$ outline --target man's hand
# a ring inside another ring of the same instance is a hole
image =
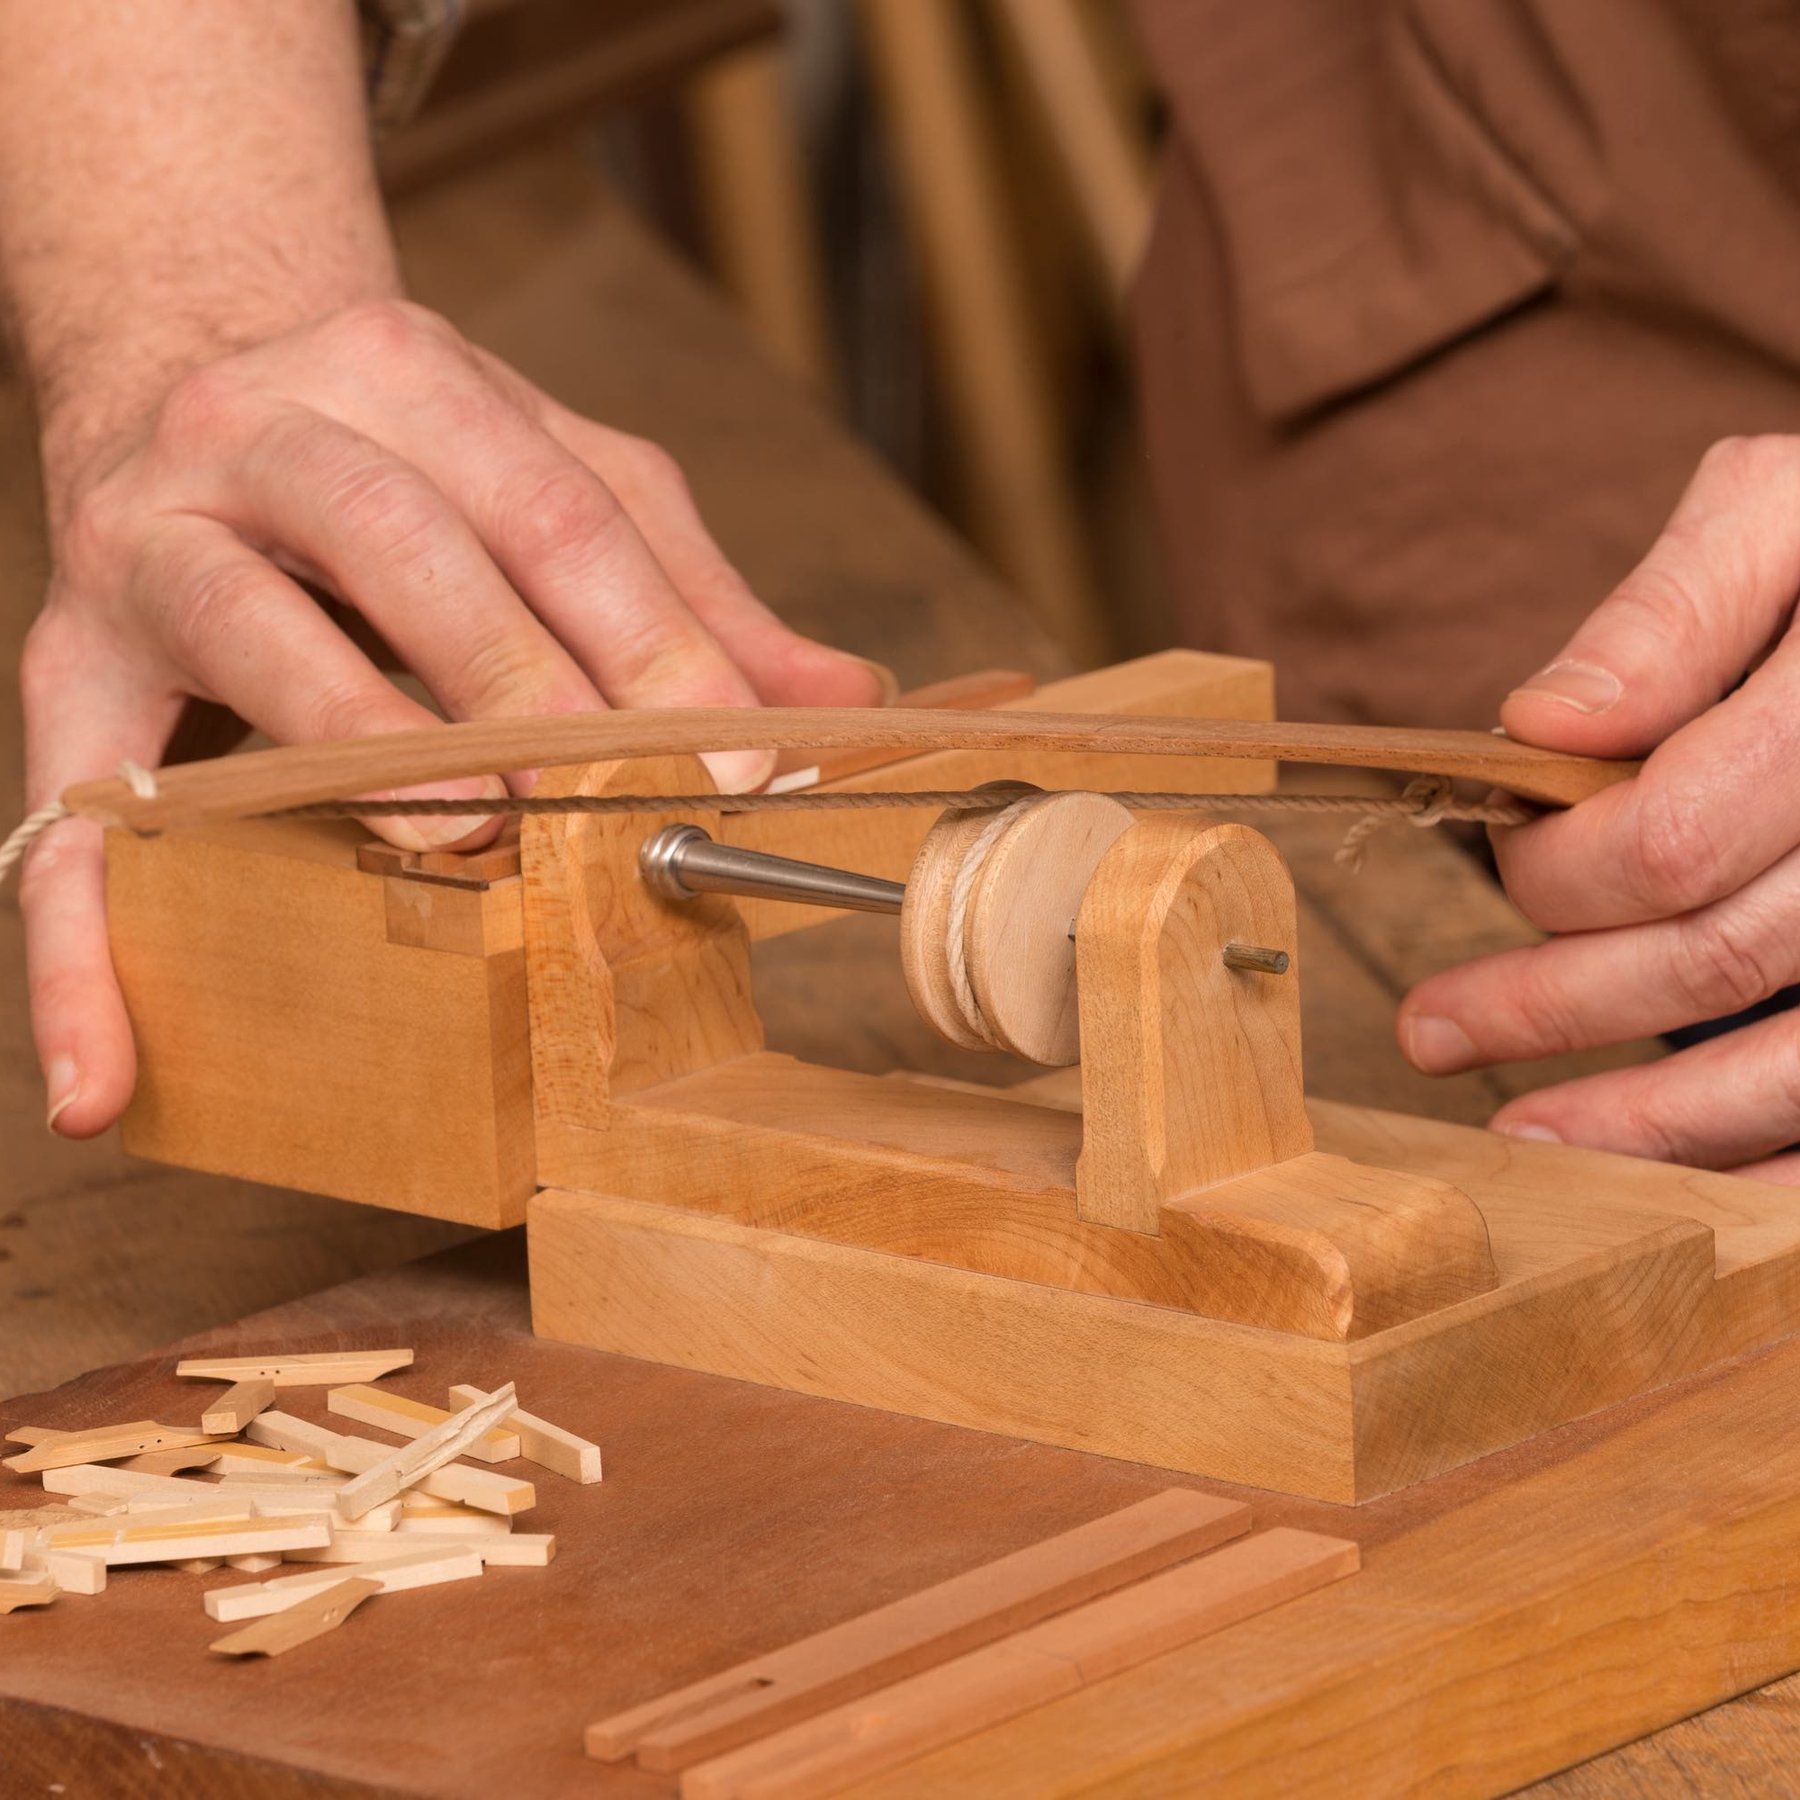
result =
[[[351,605],[452,719],[678,705],[866,704],[879,698],[879,680],[863,662],[795,636],[756,600],[707,534],[673,462],[655,446],[575,417],[423,310],[395,301],[366,302],[182,377],[108,471],[76,496],[59,495],[55,576],[22,662],[30,806],[128,759],[154,766],[187,699],[217,702],[283,744],[415,728],[433,715],[398,690],[303,586],[302,578]],[[35,1028],[56,1128],[72,1136],[104,1129],[125,1103],[134,1077],[129,1028],[107,954],[98,832],[70,824],[33,852],[22,885]],[[494,825],[466,818],[376,821],[383,834],[410,847],[479,841]],[[709,759],[722,787],[756,786],[773,757],[749,751]],[[473,795],[489,785],[476,780],[432,789]]]
[[[352,0],[0,0],[0,296],[39,410],[54,575],[24,660],[29,805],[40,807],[74,781],[113,773],[124,758],[155,766],[188,698],[219,702],[282,743],[410,728],[431,715],[389,682],[302,582],[328,592],[389,646],[451,717],[687,704],[860,704],[880,697],[869,666],[793,635],[758,604],[706,534],[675,467],[656,447],[574,416],[401,295],[368,143]],[[34,1024],[54,1128],[73,1137],[103,1130],[124,1106],[136,1076],[129,1027],[107,953],[98,831],[70,822],[33,849],[22,880]],[[397,843],[472,841],[493,826],[468,819],[382,822]],[[722,785],[752,785],[769,761],[750,753],[714,765]],[[467,796],[479,781],[434,789]]]
[[[1489,957],[1423,982],[1402,1004],[1399,1042],[1417,1067],[1434,1074],[1618,1042],[1732,1014],[1800,979],[1800,639],[1793,615],[1800,590],[1800,437],[1727,440],[1708,453],[1658,543],[1548,667],[1507,698],[1501,717],[1510,736],[1546,747],[1612,757],[1649,755],[1641,775],[1564,812],[1494,836],[1507,889],[1531,922],[1558,935],[1543,946]],[[1779,1154],[1800,1141],[1800,1010],[1770,1017],[1652,1064],[1568,1082],[1510,1102],[1492,1121],[1497,1130],[1800,1183],[1800,1154]]]

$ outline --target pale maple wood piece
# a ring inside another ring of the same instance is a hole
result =
[[[576,1483],[591,1484],[602,1480],[602,1459],[599,1445],[516,1407],[502,1421],[504,1428],[518,1435],[521,1456]],[[483,1391],[465,1383],[451,1386],[449,1396],[454,1403],[465,1406],[473,1403]]]
[[[281,1611],[265,1617],[213,1641],[208,1649],[226,1655],[280,1655],[339,1626],[366,1599],[383,1590],[379,1581],[351,1576],[313,1594],[304,1595]]]
[[[60,1591],[56,1583],[48,1578],[15,1577],[0,1580],[0,1613],[8,1613],[25,1608],[52,1604]]]
[[[479,1555],[486,1566],[546,1567],[556,1554],[554,1534],[498,1532],[483,1529],[464,1537],[439,1536],[434,1546],[445,1551],[470,1550]],[[358,1563],[391,1559],[396,1553],[394,1534],[337,1530],[327,1546],[287,1552],[285,1560],[296,1563]]]
[[[40,1527],[39,1538],[44,1544],[77,1546],[84,1542],[104,1542],[124,1528],[166,1528],[202,1520],[247,1523],[256,1517],[254,1504],[248,1500],[213,1494],[197,1484],[186,1484],[192,1489],[186,1497],[138,1496],[136,1502],[127,1502],[122,1509],[126,1517],[109,1514],[110,1525],[96,1525],[93,1519],[72,1520]],[[147,1521],[143,1514],[155,1515]]]
[[[636,1754],[644,1767],[672,1772],[1036,1623],[1236,1537],[1251,1526],[1249,1506],[1184,1489],[1171,1489],[802,1640],[588,1726],[586,1753],[604,1761]]]
[[[209,1443],[187,1448],[162,1449],[120,1459],[113,1466],[127,1472],[168,1475],[203,1470],[210,1472],[217,1465],[220,1452]]]
[[[683,1800],[813,1800],[1119,1673],[1352,1575],[1361,1563],[1356,1543],[1290,1528],[1275,1528],[1075,1609],[690,1770],[682,1781]]]
[[[332,1413],[366,1425],[373,1425],[414,1440],[449,1421],[453,1414],[444,1409],[364,1384],[332,1389],[327,1396],[327,1408]],[[460,1453],[487,1464],[512,1460],[520,1456],[520,1439],[514,1431],[496,1427],[466,1446]]]
[[[332,1525],[325,1516],[308,1516],[288,1519],[196,1519],[172,1523],[153,1518],[143,1523],[121,1526],[109,1532],[104,1528],[60,1528],[49,1550],[78,1552],[111,1566],[313,1548],[330,1543]]]
[[[409,1348],[302,1353],[275,1353],[265,1356],[184,1359],[177,1363],[176,1374],[187,1378],[222,1380],[235,1383],[266,1379],[279,1389],[303,1386],[327,1386],[371,1381],[413,1363],[415,1353]]]
[[[274,1404],[276,1385],[272,1378],[258,1377],[235,1382],[224,1395],[208,1404],[202,1412],[201,1427],[206,1433],[233,1436],[240,1434],[251,1419]]]
[[[209,1590],[203,1598],[207,1616],[219,1623],[275,1614],[302,1598],[327,1590],[345,1579],[335,1567]],[[377,1582],[382,1592],[395,1592],[481,1576],[484,1564],[473,1547],[436,1547],[356,1565],[358,1577]]]
[[[18,1473],[32,1473],[134,1456],[145,1452],[206,1444],[212,1434],[148,1422],[60,1433],[4,1460],[4,1466]]]
[[[148,832],[462,776],[729,750],[870,748],[1101,751],[1133,755],[1265,759],[1433,774],[1486,783],[1549,805],[1571,805],[1634,775],[1638,765],[1554,752],[1478,731],[1069,714],[1022,710],[782,708],[684,708],[479,720],[317,745],[282,747],[159,769],[152,795],[139,795],[119,777],[75,784],[61,796],[73,812],[98,822]]]
[[[23,1566],[24,1554],[32,1533],[23,1528],[13,1527],[0,1530],[0,1571],[19,1571]]]
[[[510,1411],[517,1395],[510,1381],[478,1402],[451,1416],[356,1475],[335,1497],[339,1511],[353,1520],[380,1503],[397,1497],[402,1490],[415,1485],[459,1456],[469,1445],[483,1439],[495,1421]]]
[[[163,1565],[181,1572],[192,1574],[205,1574],[213,1572],[227,1563],[250,1559],[229,1559],[222,1557],[201,1556],[172,1559]],[[270,1563],[279,1563],[280,1557],[265,1559]]]

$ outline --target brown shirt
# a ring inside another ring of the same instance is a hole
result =
[[[1486,726],[1507,688],[1542,663],[1648,545],[1708,443],[1734,433],[1800,430],[1800,10],[1789,0],[1137,0],[1175,126],[1137,308],[1146,431],[1184,636],[1197,645],[1274,660],[1285,714]]]

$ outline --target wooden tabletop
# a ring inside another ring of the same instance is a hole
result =
[[[109,1146],[67,1146],[45,1134],[24,1014],[16,912],[8,901],[0,1024],[0,1124],[9,1152],[0,1205],[0,1389],[55,1388],[3,1408],[8,1420],[58,1425],[158,1414],[176,1402],[168,1340],[243,1317],[203,1341],[257,1348],[409,1341],[420,1351],[414,1390],[514,1378],[533,1407],[603,1441],[608,1480],[587,1490],[544,1479],[537,1522],[563,1539],[558,1561],[375,1609],[335,1642],[269,1665],[218,1666],[206,1657],[200,1578],[168,1571],[121,1577],[106,1596],[0,1621],[0,1740],[30,1744],[28,1772],[80,1792],[140,1791],[145,1766],[184,1769],[184,1793],[241,1794],[668,1792],[665,1781],[582,1763],[578,1728],[588,1719],[1166,1485],[1159,1472],[543,1344],[529,1335],[517,1242],[494,1238],[412,1267],[389,1266],[466,1235],[443,1226],[128,1162]],[[765,597],[802,626],[891,663],[907,682],[994,663],[1054,672],[1057,663],[1005,595],[871,460],[757,360],[732,322],[559,151],[542,151],[408,204],[401,226],[419,293],[575,406],[658,438],[680,456],[721,539]],[[1332,866],[1341,820],[1281,825],[1303,901],[1309,1087],[1325,1095],[1480,1123],[1507,1094],[1562,1072],[1557,1066],[1431,1081],[1409,1071],[1392,1045],[1391,1009],[1408,984],[1463,955],[1524,941],[1525,930],[1476,865],[1441,834],[1394,827],[1375,842],[1360,877]],[[947,1051],[905,1003],[887,919],[853,919],[761,947],[757,989],[775,1047],[875,1070],[903,1065],[993,1080],[993,1060]],[[1797,1683],[1785,1683],[1559,1777],[1544,1791],[1585,1796],[1779,1791],[1781,1761],[1799,1749]],[[28,481],[0,482],[0,561],[14,642],[35,603],[41,566]],[[0,468],[28,462],[26,427],[19,406],[0,408]]]

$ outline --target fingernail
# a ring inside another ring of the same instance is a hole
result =
[[[373,816],[369,821],[386,841],[403,850],[426,852],[454,846],[478,830],[494,823],[493,815],[460,815]],[[424,798],[503,798],[506,791],[502,782],[480,777],[436,784],[430,787],[413,787],[396,790],[388,797],[399,799]]]
[[[46,1070],[47,1112],[46,1127],[54,1132],[57,1119],[78,1097],[80,1089],[79,1070],[73,1058],[66,1055],[59,1055],[51,1060]]]
[[[1514,695],[1552,700],[1585,715],[1599,714],[1614,706],[1623,695],[1623,685],[1615,674],[1601,666],[1576,660],[1561,660],[1551,664],[1514,691]]]
[[[890,668],[869,658],[856,657],[852,658],[868,669],[877,681],[879,693],[874,704],[878,706],[891,706],[901,692],[898,678]]]
[[[1405,1053],[1414,1066],[1429,1074],[1449,1074],[1472,1066],[1480,1060],[1476,1047],[1465,1031],[1453,1020],[1437,1015],[1414,1015],[1405,1021],[1403,1028]]]
[[[1522,1139],[1551,1143],[1560,1143],[1564,1141],[1559,1134],[1549,1127],[1529,1121],[1511,1122],[1497,1119],[1491,1123],[1490,1129],[1500,1134]]]
[[[773,773],[776,762],[775,752],[766,750],[745,750],[741,751],[703,753],[701,758],[720,793],[748,793],[760,789]]]

